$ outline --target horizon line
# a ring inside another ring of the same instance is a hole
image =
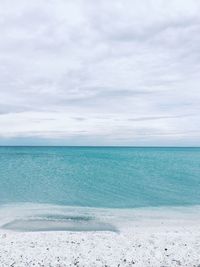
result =
[[[200,148],[200,146],[165,146],[167,145],[159,146],[161,145],[157,146],[138,146],[132,145],[134,146],[128,145],[130,146],[126,145],[0,145],[0,149],[2,147],[80,147],[89,147],[93,148],[97,147],[102,148],[100,147],[115,148]]]

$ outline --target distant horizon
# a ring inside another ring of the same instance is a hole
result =
[[[95,148],[99,148],[103,147],[108,148],[200,148],[200,146],[131,146],[126,145],[122,146],[118,145],[84,145],[0,145],[0,149],[2,147],[78,147],[89,148],[87,147]]]

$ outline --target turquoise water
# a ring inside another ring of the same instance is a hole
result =
[[[55,205],[88,207],[119,208],[153,207],[168,206],[200,205],[200,148],[136,148],[90,147],[0,147],[0,204],[19,203],[46,203]]]

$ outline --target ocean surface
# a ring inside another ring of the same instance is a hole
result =
[[[15,207],[15,211],[31,211],[29,217],[34,214],[33,210],[38,212],[39,206],[43,212],[29,220],[29,227],[33,221],[33,231],[38,224],[41,227],[43,220],[65,222],[86,222],[90,221],[90,215],[88,215],[88,208],[95,209],[103,209],[107,208],[112,209],[123,209],[165,207],[179,207],[196,206],[200,205],[200,148],[157,148],[123,147],[0,147],[0,220],[6,217],[5,207]],[[17,224],[19,229],[25,226],[20,224],[20,219],[16,219],[6,223],[15,229]],[[87,207],[87,216],[79,216],[81,212],[71,213],[73,209],[81,208],[82,210]],[[92,228],[103,229],[110,225],[95,223]],[[62,211],[70,206],[70,214]],[[20,205],[24,208],[19,209]],[[53,229],[57,227],[54,224]],[[78,228],[82,229],[79,224]]]

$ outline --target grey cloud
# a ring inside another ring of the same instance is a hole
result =
[[[121,98],[126,97],[132,97],[140,95],[148,95],[153,93],[153,92],[145,90],[137,90],[131,89],[133,90],[129,89],[131,90],[125,89],[111,89],[111,90],[107,88],[104,88],[102,91],[101,90],[97,96],[98,97],[123,97]]]
[[[79,121],[85,121],[87,119],[83,117],[73,117],[74,120]]]
[[[0,115],[4,115],[14,113],[18,113],[23,112],[28,110],[29,109],[24,107],[18,106],[17,106],[6,104],[2,104],[0,101]]]
[[[196,6],[182,16],[172,8],[176,6],[177,0],[173,4],[169,2],[164,6],[162,1],[158,1],[155,6],[151,1],[143,1],[139,3],[138,1],[133,2],[128,0],[126,3],[116,2],[109,3],[106,5],[104,1],[98,2],[98,11],[101,15],[96,17],[95,7],[91,4],[90,10],[90,14],[89,18],[95,30],[100,32],[99,35],[104,35],[108,38],[112,40],[120,41],[124,42],[131,41],[145,41],[153,38],[163,32],[169,29],[177,29],[190,27],[194,25],[199,25],[199,18],[198,14],[200,7],[196,1]],[[182,11],[188,11],[190,8],[190,6],[186,7],[182,6]],[[170,20],[167,11],[172,12],[171,13]],[[149,13],[149,7],[152,10]],[[140,17],[138,14],[141,12]]]
[[[147,117],[131,118],[127,120],[132,121],[146,121],[157,120],[172,119],[185,118],[190,117],[195,115],[173,115],[175,116],[171,115],[173,116],[151,116]]]

